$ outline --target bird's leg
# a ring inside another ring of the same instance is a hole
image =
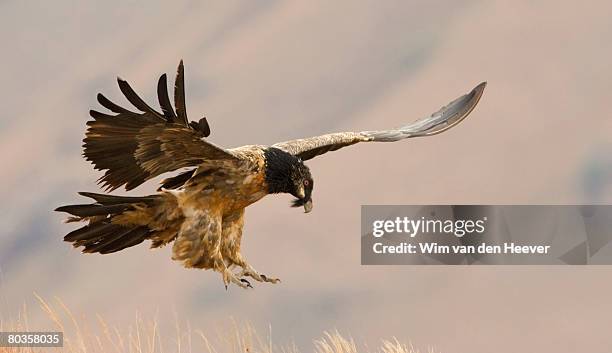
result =
[[[250,266],[242,256],[240,252],[236,252],[231,254],[230,259],[233,264],[242,268],[242,271],[238,272],[236,276],[241,277],[247,276],[252,278],[260,282],[276,283],[280,282],[280,279],[272,277],[262,274],[257,271],[251,266]]]

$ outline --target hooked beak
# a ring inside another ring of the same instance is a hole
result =
[[[304,208],[304,212],[307,213],[311,212],[311,211],[313,207],[312,199],[309,199],[306,203],[305,202],[303,206]]]
[[[305,196],[305,192],[304,187],[300,187],[297,191],[297,196],[299,199],[303,199],[307,196]]]

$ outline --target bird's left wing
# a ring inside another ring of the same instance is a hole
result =
[[[431,136],[447,130],[460,123],[475,108],[483,93],[487,82],[483,82],[474,88],[471,92],[456,99],[429,116],[404,126],[395,129],[374,131],[332,133],[315,137],[288,141],[275,144],[271,146],[292,154],[304,160],[308,160],[322,154],[361,142],[392,142],[413,137]]]
[[[180,168],[199,165],[203,163],[216,164],[240,160],[228,151],[203,139],[211,133],[205,117],[197,122],[189,122],[186,112],[185,103],[183,62],[181,61],[178,68],[174,92],[175,110],[171,105],[167,89],[167,81],[165,73],[158,81],[158,98],[162,112],[155,111],[137,95],[126,81],[118,79],[119,86],[125,97],[141,112],[133,112],[112,102],[101,94],[97,96],[99,103],[115,114],[109,114],[91,110],[90,115],[95,119],[87,122],[88,128],[83,146],[85,158],[94,163],[95,169],[107,171],[98,181],[112,191],[124,184],[127,190],[133,189],[151,178]]]

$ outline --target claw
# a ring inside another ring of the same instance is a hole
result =
[[[280,282],[280,279],[276,278],[269,277],[263,274],[258,273],[256,270],[249,266],[245,268],[244,268],[242,272],[240,274],[241,278],[243,276],[248,276],[260,282],[276,283]]]
[[[282,281],[278,278],[270,278],[265,275],[261,274],[260,276],[262,277],[265,282],[276,283],[280,282]]]
[[[253,288],[250,283],[246,280],[238,278],[238,276],[226,268],[222,274],[223,280],[226,290],[228,289],[228,284],[232,283],[240,287],[245,289],[248,288]]]

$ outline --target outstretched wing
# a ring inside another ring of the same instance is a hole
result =
[[[238,160],[231,153],[202,139],[210,135],[210,129],[205,117],[198,122],[189,122],[186,114],[184,86],[184,68],[182,60],[179,65],[175,84],[174,99],[176,110],[172,106],[168,95],[166,74],[162,75],[158,82],[157,93],[162,112],[158,112],[145,103],[134,91],[126,81],[118,78],[118,86],[127,99],[139,112],[133,112],[112,102],[101,94],[97,96],[98,102],[115,114],[111,115],[91,110],[90,115],[95,119],[87,122],[88,127],[83,145],[85,158],[93,163],[96,169],[107,171],[98,181],[109,190],[113,190],[125,184],[126,190],[131,190],[147,180],[159,175],[179,168],[198,165],[207,162],[213,163],[222,160]]]
[[[278,143],[272,146],[292,154],[304,160],[308,160],[322,154],[361,142],[391,142],[413,137],[429,136],[437,134],[447,130],[460,123],[475,108],[483,93],[487,82],[483,82],[474,88],[471,92],[456,99],[428,117],[416,121],[410,124],[391,130],[333,133],[310,138],[300,139]]]

